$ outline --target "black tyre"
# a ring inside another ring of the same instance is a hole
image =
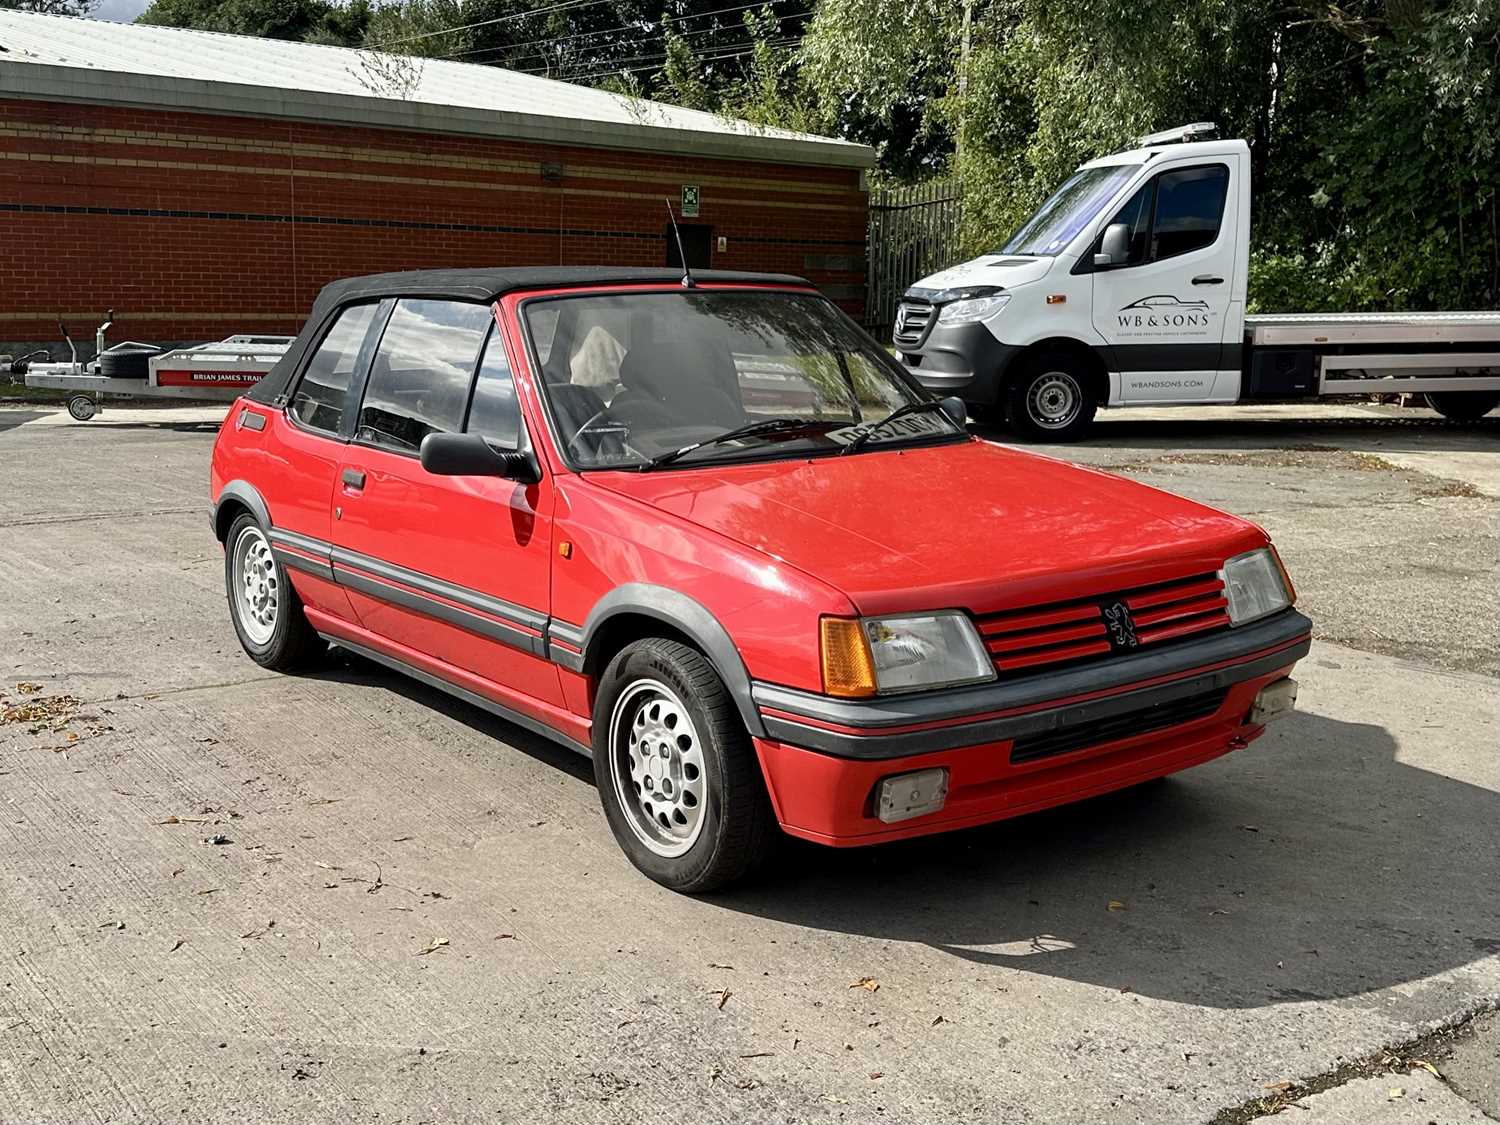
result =
[[[1045,442],[1066,442],[1080,439],[1090,427],[1098,406],[1091,373],[1077,357],[1065,351],[1043,351],[1026,359],[1006,388],[1007,419],[1012,428],[1025,437]]]
[[[66,407],[70,416],[77,421],[86,422],[95,417],[98,408],[95,400],[86,395],[75,395],[67,398]]]
[[[247,512],[235,518],[225,542],[225,578],[231,618],[243,649],[257,663],[271,670],[287,671],[306,666],[328,648],[307,621],[299,598],[287,578],[285,567],[274,558],[268,537],[254,516]]]
[[[655,638],[635,642],[613,658],[602,678],[594,710],[593,759],[598,790],[612,833],[632,863],[652,880],[679,892],[698,893],[719,889],[750,874],[775,846],[779,833],[751,742],[732,698],[709,661],[698,651],[677,641]]]
[[[149,373],[149,359],[158,353],[159,349],[144,346],[123,345],[101,352],[98,357],[100,374],[106,377],[146,379]]]
[[[1427,393],[1424,397],[1429,407],[1450,420],[1465,422],[1478,421],[1500,404],[1500,393],[1480,391],[1461,391],[1457,392]]]

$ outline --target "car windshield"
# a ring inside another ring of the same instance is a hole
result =
[[[881,424],[903,406],[931,403],[928,394],[906,380],[886,354],[823,298],[809,293],[695,290],[533,299],[523,304],[523,317],[542,377],[539,383],[568,462],[580,469],[660,468],[785,455],[870,451],[890,444],[953,439],[966,431],[926,404]]]
[[[1010,239],[998,253],[1055,257],[1093,220],[1141,166],[1136,164],[1083,168],[1074,173]]]

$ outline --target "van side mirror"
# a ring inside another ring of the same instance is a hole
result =
[[[1129,225],[1122,223],[1113,223],[1105,229],[1100,242],[1100,251],[1093,256],[1093,265],[1100,267],[1104,267],[1126,263],[1129,257],[1131,233]]]
[[[955,396],[949,396],[940,400],[940,405],[945,416],[956,425],[961,428],[965,427],[967,423],[967,409],[963,400]]]
[[[528,485],[540,481],[540,473],[531,453],[499,450],[479,435],[466,433],[430,433],[423,438],[420,448],[420,461],[425,470],[435,475],[500,477]]]
[[[1113,222],[1104,229],[1104,236],[1100,240],[1100,252],[1094,255],[1094,266],[1122,266],[1130,260],[1130,223]]]

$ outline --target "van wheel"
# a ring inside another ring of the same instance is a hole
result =
[[[245,511],[234,520],[225,542],[225,581],[232,622],[243,649],[258,664],[274,671],[288,671],[305,666],[327,647],[307,621],[299,598],[287,578],[285,567],[275,559],[265,532],[251,513]]]
[[[751,742],[732,698],[709,661],[699,651],[677,641],[655,638],[634,642],[612,659],[602,679],[593,714],[593,758],[597,787],[612,833],[632,863],[652,880],[679,892],[698,893],[719,889],[750,874],[773,848],[778,830]]]
[[[1423,396],[1429,407],[1446,418],[1454,421],[1471,422],[1481,419],[1500,403],[1500,393],[1475,391],[1428,393]]]
[[[1043,351],[1028,359],[1006,389],[1007,418],[1012,428],[1026,437],[1045,442],[1066,442],[1080,439],[1091,425],[1098,405],[1092,386],[1091,374],[1078,359],[1064,351]]]

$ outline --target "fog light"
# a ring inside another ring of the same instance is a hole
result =
[[[1262,725],[1293,710],[1295,705],[1298,691],[1298,684],[1293,678],[1285,677],[1266,686],[1258,693],[1246,719],[1250,725]]]
[[[877,792],[877,815],[884,823],[895,823],[937,811],[944,806],[948,789],[948,770],[944,768],[932,768],[886,778],[880,782]]]

